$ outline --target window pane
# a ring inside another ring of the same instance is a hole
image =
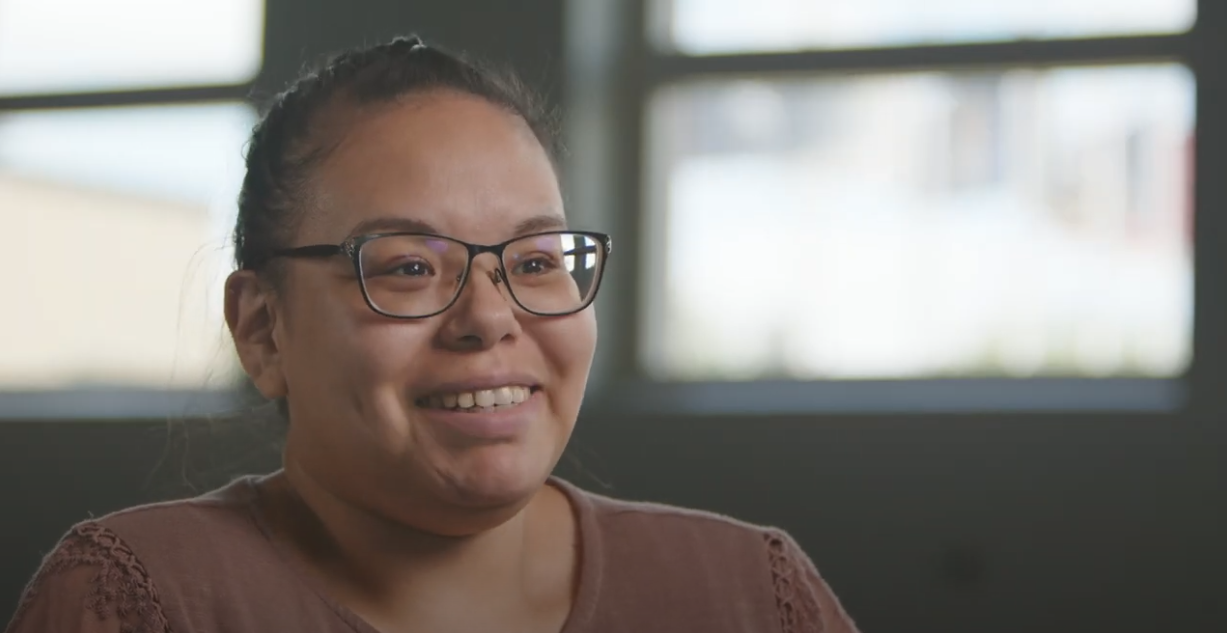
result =
[[[0,0],[0,94],[64,92],[205,84],[241,83],[255,76],[262,59],[264,0],[29,0]]]
[[[968,376],[1176,376],[1186,369],[1191,353],[1192,292],[1191,176],[1194,82],[1180,65],[1009,71],[1001,74],[913,74],[796,81],[752,80],[678,85],[655,97],[650,114],[650,252],[644,357],[649,370],[662,377],[687,379],[812,378],[886,378]]]
[[[662,46],[688,54],[698,54],[886,46],[1006,40],[1029,38],[1039,39],[1184,32],[1192,26],[1196,16],[1196,0],[923,0],[656,0],[657,38]]]
[[[5,307],[0,317],[0,390],[103,386],[191,389],[228,386],[235,376],[232,352],[222,324],[220,285],[230,267],[232,249],[225,243],[235,215],[235,201],[242,176],[242,147],[255,118],[251,108],[241,104],[226,104],[21,113],[0,116],[0,231],[7,246],[0,250],[0,286],[5,289]]]

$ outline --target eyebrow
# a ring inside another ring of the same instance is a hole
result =
[[[361,235],[384,232],[408,232],[443,235],[443,233],[427,222],[417,219],[401,217],[381,217],[363,221],[358,224],[350,231],[349,236]],[[515,225],[513,235],[518,236],[532,233],[567,229],[567,224],[565,218],[555,214],[540,214],[521,221]]]
[[[559,215],[549,214],[542,214],[527,219],[518,223],[515,228],[514,234],[518,236],[531,233],[567,229],[567,224],[565,218]]]
[[[356,225],[349,233],[349,237],[374,233],[391,232],[408,232],[434,234],[442,234],[438,230],[428,223],[417,219],[398,217],[381,217],[363,221]]]

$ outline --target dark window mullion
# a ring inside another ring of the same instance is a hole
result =
[[[44,94],[11,96],[0,96],[0,112],[10,111],[68,109],[189,103],[240,101],[248,99],[252,91],[252,84],[247,83],[231,85],[196,86],[118,91]]]
[[[698,76],[727,76],[793,73],[903,71],[968,67],[998,67],[1074,65],[1139,61],[1187,60],[1191,48],[1192,34],[1069,40],[1017,41],[994,43],[768,53],[744,53],[724,55],[694,56],[653,53],[645,59],[643,76],[649,86],[665,84]]]

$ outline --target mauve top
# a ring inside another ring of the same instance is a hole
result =
[[[243,477],[218,490],[196,498],[137,507],[75,525],[47,557],[25,591],[8,633],[123,633],[379,633],[374,628],[328,595],[292,561],[286,546],[273,538],[257,507],[256,477]],[[577,593],[562,633],[610,632],[853,633],[856,627],[800,547],[782,530],[754,526],[718,515],[655,504],[620,501],[583,491],[564,481],[552,478],[550,483],[566,494],[576,512],[580,549]]]

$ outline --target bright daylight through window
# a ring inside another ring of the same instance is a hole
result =
[[[934,44],[1172,33],[1187,31],[1196,19],[1196,0],[677,0],[657,0],[654,7],[654,38],[658,46],[691,55]]]
[[[37,94],[242,83],[254,77],[262,61],[264,2],[260,0],[36,0],[0,0],[0,94]]]
[[[159,103],[156,96],[142,103],[139,90],[220,85],[244,85],[261,65],[264,7],[260,0],[225,0],[207,3],[174,1],[0,0],[0,96],[61,99],[54,109],[0,109],[0,229],[11,246],[0,252],[8,308],[0,314],[0,391],[33,391],[91,387],[194,390],[232,387],[237,375],[222,323],[220,284],[231,266],[228,240],[242,171],[242,147],[255,120],[253,108],[239,100],[204,103]],[[74,107],[72,94],[137,90],[126,104],[103,107]]]
[[[1192,198],[1195,82],[1183,64],[1134,62],[1121,65],[849,74],[682,78],[656,91],[648,105],[648,229],[662,244],[652,262],[641,357],[648,372],[659,378],[688,380],[944,378],[948,377],[1176,377],[1186,370],[1192,354],[1193,289]],[[698,11],[701,1],[672,1],[673,40],[684,52],[738,51],[805,46],[881,45],[1021,36],[1053,36],[1181,30],[1192,24],[1193,0],[975,2],[975,10],[957,11],[969,2],[720,1],[727,11]],[[764,3],[799,12],[788,22],[768,20]]]

